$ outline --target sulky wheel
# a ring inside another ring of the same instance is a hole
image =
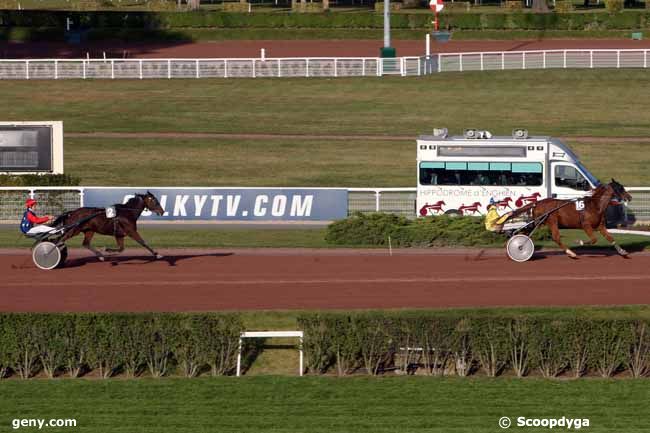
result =
[[[509,239],[506,246],[506,250],[508,255],[513,261],[520,262],[524,262],[530,259],[534,252],[534,244],[532,240],[527,235],[519,234],[514,236]]]
[[[61,249],[60,250],[54,242],[44,241],[38,243],[32,250],[32,257],[35,264],[38,268],[45,270],[50,270],[62,265],[65,259]],[[67,248],[64,253],[67,257]]]

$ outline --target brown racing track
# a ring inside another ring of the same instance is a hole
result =
[[[72,251],[66,268],[54,271],[41,271],[34,268],[28,250],[0,252],[0,311],[195,311],[218,310],[421,308],[491,306],[596,305],[650,304],[650,254],[636,253],[628,259],[597,253],[584,254],[578,261],[553,253],[538,254],[535,260],[520,264],[507,260],[502,250],[462,250],[434,253],[430,250],[397,251],[392,257],[384,250],[171,250],[163,261],[151,261],[138,250],[130,251],[105,263],[98,262],[83,251]]]

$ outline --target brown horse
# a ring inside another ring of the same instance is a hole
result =
[[[96,208],[84,207],[62,214],[51,224],[55,227],[65,226],[69,228],[59,242],[64,242],[80,233],[84,234],[83,246],[93,252],[101,262],[105,260],[102,253],[91,245],[91,241],[95,233],[105,235],[114,236],[119,248],[107,248],[106,252],[123,252],[125,236],[129,236],[149,251],[155,258],[159,259],[163,257],[149,247],[137,231],[137,220],[145,208],[159,215],[163,215],[164,211],[156,197],[147,190],[147,194],[137,194],[125,203],[114,205],[116,215],[111,218],[107,217],[105,208]]]
[[[576,254],[561,241],[559,228],[583,229],[589,237],[588,243],[594,244],[598,241],[593,230],[598,230],[611,244],[621,256],[627,256],[628,252],[616,244],[614,239],[606,229],[605,220],[606,210],[613,198],[622,201],[630,201],[632,197],[621,184],[612,179],[608,185],[601,185],[594,189],[592,195],[578,200],[564,200],[549,198],[528,204],[514,212],[512,217],[530,211],[532,219],[543,219],[545,225],[549,226],[554,240],[565,252],[570,258],[577,258]],[[583,241],[578,241],[583,245]]]

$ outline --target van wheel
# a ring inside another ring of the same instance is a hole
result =
[[[452,209],[445,211],[445,215],[447,215],[451,217],[457,217],[462,216],[462,213],[459,211],[455,209]]]

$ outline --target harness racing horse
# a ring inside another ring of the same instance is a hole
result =
[[[118,253],[124,251],[124,236],[129,236],[145,248],[157,259],[164,257],[151,248],[147,244],[137,231],[137,220],[145,209],[149,210],[159,215],[163,215],[164,211],[156,197],[147,190],[147,194],[137,194],[125,203],[115,205],[115,215],[112,219],[106,216],[106,209],[100,208],[83,207],[63,214],[52,223],[53,227],[66,226],[73,227],[58,241],[62,243],[80,233],[84,234],[83,246],[94,253],[100,261],[104,261],[104,255],[90,244],[95,232],[104,235],[114,236],[119,248],[106,248],[107,252]]]
[[[533,219],[541,219],[551,230],[552,238],[565,252],[570,258],[577,258],[576,254],[561,241],[559,228],[583,229],[589,237],[588,243],[592,245],[598,242],[593,230],[598,230],[610,243],[621,256],[627,256],[628,252],[616,244],[614,239],[606,229],[605,218],[606,210],[613,198],[622,201],[631,201],[632,197],[620,183],[611,178],[610,184],[600,185],[594,189],[592,195],[578,200],[564,200],[549,198],[528,204],[515,211],[512,216],[517,216],[527,211],[531,212]],[[578,241],[583,245],[584,241]]]

